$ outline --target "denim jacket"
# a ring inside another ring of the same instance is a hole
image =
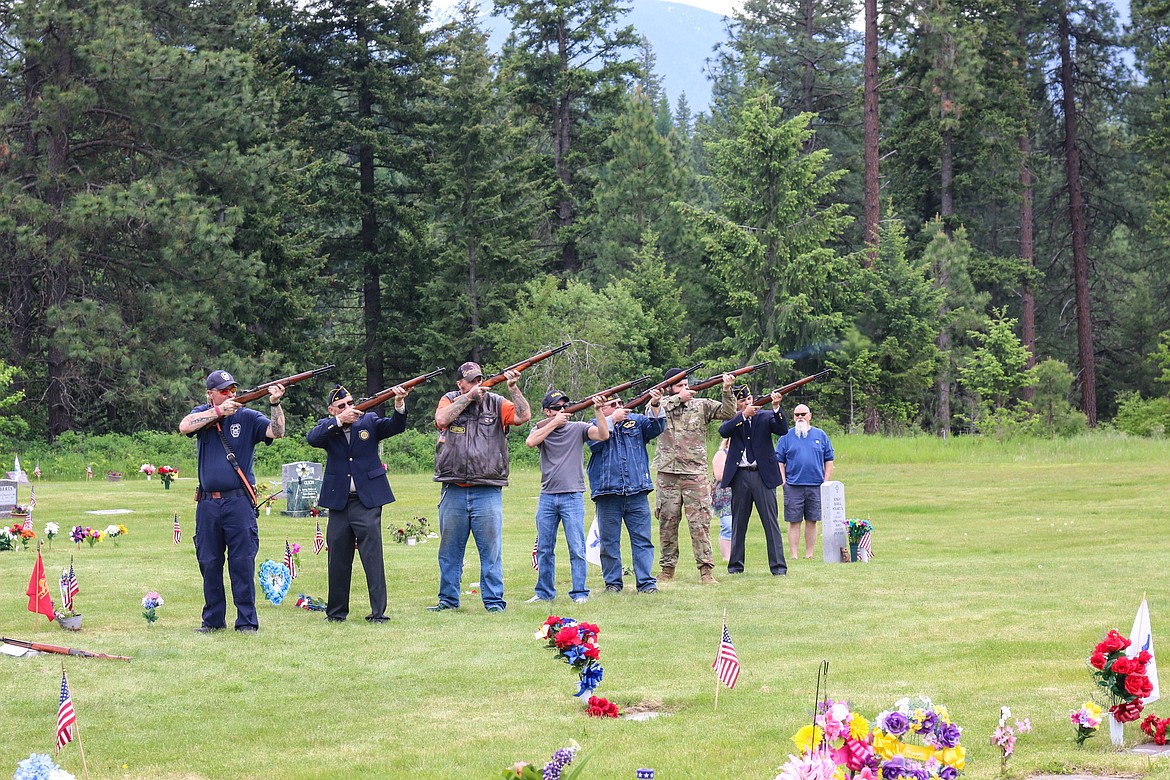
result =
[[[615,427],[610,419],[605,418],[611,429],[610,439],[603,441],[587,441],[591,455],[587,466],[592,498],[609,495],[629,496],[651,491],[653,487],[646,447],[648,442],[661,434],[665,426],[665,417],[654,418],[639,414],[630,414],[625,421]]]

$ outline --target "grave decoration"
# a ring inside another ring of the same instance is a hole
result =
[[[157,612],[157,608],[163,606],[165,603],[162,597],[157,592],[151,591],[146,594],[142,600],[143,616],[146,620],[149,627],[158,620]]]
[[[540,768],[536,765],[523,761],[518,762],[501,773],[501,777],[505,780],[573,780],[579,776],[588,758],[581,760],[570,772],[565,770],[573,763],[580,748],[577,742],[570,740],[570,746],[557,750],[551,757],[549,761]]]
[[[1118,747],[1124,743],[1124,723],[1140,719],[1143,707],[1143,697],[1150,695],[1153,686],[1146,673],[1146,665],[1153,657],[1148,651],[1142,650],[1133,657],[1128,657],[1125,651],[1131,644],[1130,640],[1112,628],[1095,647],[1088,660],[1095,681],[1110,697],[1109,715],[1111,742]]]
[[[77,780],[74,775],[62,769],[54,763],[50,755],[34,753],[18,763],[16,771],[13,776],[14,780]]]
[[[1008,721],[1012,718],[1011,710],[1004,705],[1001,709],[1001,717],[997,727],[991,736],[991,746],[1000,748],[1001,754],[1001,762],[1000,771],[1001,775],[1006,775],[1009,758],[1013,755],[1016,742],[1019,736],[1032,732],[1032,726],[1029,718],[1014,721],[1014,725]]]
[[[550,615],[535,634],[535,638],[546,640],[548,648],[554,650],[557,657],[562,659],[579,673],[579,690],[574,696],[579,697],[591,694],[603,680],[603,669],[598,660],[600,651],[598,641],[599,627],[588,623],[579,623],[572,618]]]
[[[309,611],[326,611],[327,607],[326,602],[322,599],[318,597],[314,597],[304,594],[299,594],[294,606]]]
[[[873,749],[881,761],[880,771],[884,780],[893,780],[897,777],[911,777],[920,780],[937,777],[941,780],[954,780],[965,767],[966,750],[960,743],[962,729],[951,720],[948,709],[941,705],[936,706],[928,699],[919,697],[914,699],[904,698],[896,701],[894,709],[881,712],[875,719],[872,740]]]
[[[1070,713],[1070,720],[1076,728],[1076,742],[1078,746],[1083,746],[1085,740],[1095,736],[1102,719],[1102,708],[1091,701],[1085,703],[1079,710],[1075,710]]]
[[[291,583],[291,573],[285,565],[271,560],[265,560],[260,568],[260,584],[265,597],[274,605],[279,606],[287,594]]]
[[[1141,731],[1152,739],[1155,745],[1163,745],[1167,744],[1166,732],[1169,725],[1170,727],[1170,718],[1159,718],[1155,715],[1151,714],[1144,719],[1140,725]]]

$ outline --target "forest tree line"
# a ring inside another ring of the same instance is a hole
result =
[[[1170,418],[1170,156],[1170,3],[1135,0],[1125,29],[1109,2],[992,0],[748,0],[707,62],[714,102],[702,112],[666,96],[653,49],[615,0],[496,0],[494,11],[512,25],[503,51],[492,52],[477,8],[465,0],[451,22],[438,23],[426,1],[0,0],[0,302],[0,436],[52,440],[61,434],[169,430],[203,396],[201,378],[212,368],[228,368],[247,386],[329,362],[355,396],[369,395],[425,371],[475,359],[489,372],[568,339],[575,347],[526,373],[525,391],[536,400],[553,384],[576,398],[616,382],[704,360],[703,375],[770,360],[752,380],[757,393],[828,366],[832,375],[804,389],[819,418],[868,433],[1069,433],[1113,419]],[[324,388],[290,391],[290,416],[320,417]],[[439,380],[411,403],[427,406],[452,383]]]

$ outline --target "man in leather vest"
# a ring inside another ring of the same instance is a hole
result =
[[[484,606],[490,612],[502,612],[506,607],[502,574],[502,487],[508,484],[509,458],[507,435],[509,427],[526,423],[531,419],[530,407],[518,386],[520,371],[505,371],[510,401],[479,386],[484,374],[477,363],[467,362],[460,366],[456,379],[458,390],[441,397],[435,413],[435,423],[440,432],[435,454],[435,481],[442,484],[439,508],[440,538],[439,554],[440,580],[438,603],[428,608],[431,612],[459,608],[464,554],[469,536],[474,536],[480,559],[480,585]]]

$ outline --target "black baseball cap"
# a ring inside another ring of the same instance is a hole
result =
[[[552,390],[543,397],[542,404],[542,408],[548,409],[562,402],[566,404],[570,403],[570,397],[561,391]]]

